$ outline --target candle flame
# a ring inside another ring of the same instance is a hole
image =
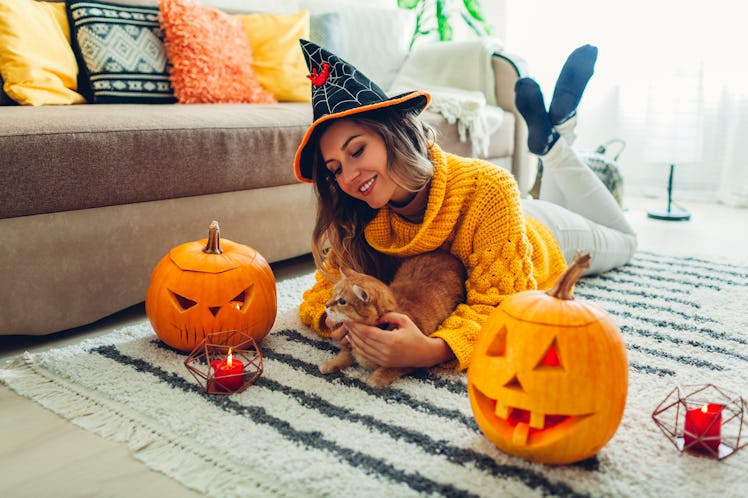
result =
[[[227,358],[226,363],[229,368],[232,366],[232,362],[233,358],[232,354],[232,350],[230,347],[229,349]],[[705,411],[706,411],[706,406],[702,409]]]
[[[701,412],[706,413],[704,414],[708,413],[708,404],[706,404],[701,408]]]

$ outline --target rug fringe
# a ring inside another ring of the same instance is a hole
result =
[[[292,496],[268,482],[262,476],[252,475],[252,469],[231,464],[212,451],[195,445],[185,438],[181,438],[162,427],[155,427],[141,419],[137,422],[126,407],[84,391],[71,383],[36,364],[31,353],[27,352],[15,358],[0,370],[0,381],[19,395],[29,398],[81,428],[113,441],[127,443],[132,455],[152,469],[156,470],[207,496],[227,497],[255,495]]]

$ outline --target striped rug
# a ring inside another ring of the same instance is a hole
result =
[[[575,465],[556,467],[533,464],[504,454],[483,437],[472,416],[466,392],[466,374],[433,369],[408,378],[385,390],[371,390],[363,381],[367,373],[358,369],[326,376],[319,374],[318,364],[335,353],[335,347],[297,323],[295,309],[302,291],[312,283],[311,275],[289,280],[279,286],[280,312],[272,333],[263,341],[264,373],[256,383],[238,396],[205,395],[183,364],[185,357],[161,345],[145,320],[104,336],[43,353],[25,354],[0,372],[0,378],[6,385],[92,432],[127,443],[136,459],[209,496],[353,496],[357,497],[408,496],[614,496],[748,496],[748,448],[720,461],[679,453],[652,420],[652,412],[676,385],[712,383],[748,397],[748,267],[728,263],[642,252],[625,268],[582,280],[575,291],[578,299],[592,301],[607,309],[621,328],[629,352],[630,388],[624,417],[616,435],[594,458]]]

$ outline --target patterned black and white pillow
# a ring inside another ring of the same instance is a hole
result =
[[[158,19],[159,9],[156,2],[151,5],[113,3],[97,1],[67,0],[67,10],[70,23],[72,45],[78,59],[84,86],[89,88],[88,102],[97,103],[172,103],[176,102],[169,78],[167,54],[163,44],[163,33]]]

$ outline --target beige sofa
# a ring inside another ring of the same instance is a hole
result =
[[[210,221],[219,220],[223,237],[254,247],[272,263],[308,253],[315,207],[310,185],[297,183],[291,169],[294,152],[312,118],[309,103],[281,103],[273,105],[226,104],[150,105],[0,106],[0,235],[3,247],[0,262],[0,334],[47,334],[86,324],[143,301],[154,265],[175,245],[206,237]],[[513,84],[522,70],[517,61],[501,53],[492,57],[497,104],[506,112],[501,126],[492,136],[488,156],[514,173],[524,190],[528,181],[526,129],[514,106]],[[470,155],[470,144],[459,140],[456,126],[448,124],[440,115],[427,111],[423,116],[438,129],[443,149]]]

